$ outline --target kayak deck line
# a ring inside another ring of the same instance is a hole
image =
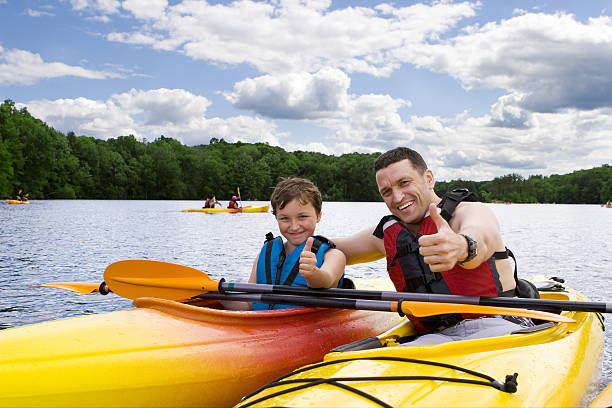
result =
[[[421,381],[425,380],[438,381],[444,381],[492,387],[502,392],[515,393],[518,385],[517,381],[518,373],[506,375],[504,383],[498,381],[486,374],[454,365],[433,361],[407,358],[378,356],[380,357],[358,357],[326,361],[308,366],[280,377],[243,398],[245,400],[266,389],[291,384],[303,384],[288,388],[269,394],[245,404],[238,404],[236,408],[246,408],[278,396],[310,387],[326,384],[332,385],[358,395],[385,408],[392,408],[394,407],[368,393],[343,383],[344,382],[387,381]],[[347,377],[285,379],[288,377],[325,366],[358,360],[389,361],[428,365],[450,369],[484,379],[478,380],[463,378],[432,376],[369,376]]]

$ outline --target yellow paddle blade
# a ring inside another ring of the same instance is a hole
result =
[[[541,320],[565,323],[572,323],[576,321],[565,316],[547,312],[524,309],[463,304],[449,303],[434,303],[424,302],[402,301],[401,308],[403,313],[421,317],[428,316],[451,313],[467,313],[493,315],[500,315],[519,316],[537,319]],[[396,309],[398,305],[394,305]]]
[[[172,300],[184,300],[211,290],[217,290],[218,283],[210,279],[206,273],[197,269],[177,264],[150,260],[122,260],[109,265],[104,272],[104,279],[111,290],[120,296],[131,299],[142,297],[153,297]]]
[[[36,285],[31,285],[34,287],[49,287],[67,290],[73,292],[86,294],[99,292],[99,288],[100,284],[91,282],[54,282],[50,283]]]

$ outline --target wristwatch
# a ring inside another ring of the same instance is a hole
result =
[[[468,262],[477,256],[477,242],[467,235],[463,234],[461,234],[466,240],[467,241],[468,249],[468,256],[464,260],[457,262],[457,263],[461,265],[467,262]]]

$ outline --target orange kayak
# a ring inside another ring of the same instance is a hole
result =
[[[7,329],[0,332],[0,406],[21,407],[80,407],[117,406],[145,407],[229,407],[239,402],[240,398],[275,378],[303,365],[318,361],[334,347],[384,331],[400,321],[399,315],[393,313],[319,308],[298,308],[264,311],[230,311],[213,308],[216,303],[209,300],[188,304],[153,298],[134,299],[135,308],[107,313],[82,316]]]

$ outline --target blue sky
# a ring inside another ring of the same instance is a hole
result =
[[[421,153],[440,181],[458,178],[484,180],[510,173],[551,175],[612,163],[612,20],[607,1],[463,1],[397,2],[302,0],[282,1],[108,0],[0,0],[0,99],[10,99],[59,131],[105,139],[131,134],[151,141],[163,134],[189,145],[205,144],[214,137],[233,142],[266,142],[290,151],[305,150],[333,154],[383,151],[396,146],[410,146]]]

